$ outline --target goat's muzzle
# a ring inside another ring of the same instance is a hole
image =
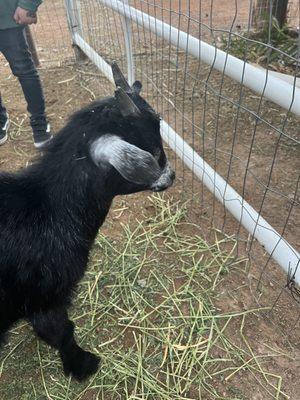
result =
[[[163,170],[162,169],[162,173],[160,176],[151,186],[151,190],[155,192],[158,192],[166,190],[168,188],[172,185],[175,178],[175,173],[168,162],[167,163]]]

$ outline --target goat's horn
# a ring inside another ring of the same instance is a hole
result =
[[[120,87],[118,87],[118,88],[115,92],[115,97],[116,99],[122,115],[126,117],[130,115],[139,115],[140,111],[133,101],[125,91]]]
[[[132,92],[132,90],[123,74],[115,61],[114,61],[111,66],[114,80],[115,84],[117,87],[121,87],[125,92]]]

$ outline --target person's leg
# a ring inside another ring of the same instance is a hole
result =
[[[45,104],[42,87],[38,73],[33,62],[25,38],[23,28],[10,28],[2,31],[2,38],[1,51],[7,60],[13,73],[20,81],[28,107],[27,108],[32,118],[38,118],[45,117]]]
[[[4,29],[1,33],[1,46],[0,50],[7,60],[13,73],[20,81],[27,104],[27,108],[30,115],[30,120],[33,131],[35,142],[37,137],[41,135],[45,138],[50,137],[50,135],[47,131],[48,124],[45,113],[45,104],[43,92],[39,75],[31,57],[24,34],[24,30],[21,28]]]
[[[76,342],[74,336],[74,324],[69,319],[66,309],[63,307],[34,314],[30,319],[30,321],[37,335],[51,346],[59,350],[65,372],[67,375],[72,374],[77,380],[82,380],[93,374],[98,370],[99,360],[95,355],[80,348]]]

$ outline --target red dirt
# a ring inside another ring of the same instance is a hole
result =
[[[268,371],[283,376],[283,390],[290,395],[291,400],[300,398],[300,386],[297,379],[300,372],[300,341],[297,328],[292,329],[296,308],[286,297],[283,302],[284,316],[279,304],[274,316],[248,316],[245,333],[250,344],[257,354],[266,354],[269,346],[281,353],[286,353],[293,358],[277,357],[268,367]],[[89,75],[79,75],[72,66],[49,70],[41,70],[41,74],[44,85],[50,119],[55,130],[62,126],[68,115],[91,100],[90,92],[83,88],[88,84]],[[27,164],[36,154],[31,139],[31,135],[25,110],[25,105],[18,84],[14,78],[9,78],[8,71],[2,64],[1,74],[4,78],[4,84],[2,90],[14,124],[11,133],[14,138],[9,140],[0,150],[0,165],[2,170],[15,170]],[[258,307],[250,290],[247,280],[255,271],[255,267],[248,278],[243,271],[233,269],[223,281],[216,307],[223,311],[238,311]],[[120,217],[119,212],[111,211],[110,218],[114,220],[113,228],[109,223],[101,232],[111,235],[119,231],[120,225],[141,216],[145,209],[148,194],[140,194],[116,200],[116,208],[127,206],[126,211]],[[240,388],[241,393],[248,393],[247,399],[267,399],[257,387],[253,393],[254,380],[247,383],[243,378],[243,372],[237,374],[223,390],[225,394],[228,387]],[[207,220],[205,216],[205,210],[195,201],[190,211],[190,219],[196,223],[203,226],[203,235],[207,235]],[[174,200],[182,198],[182,176],[179,168],[177,184],[170,190],[169,194]],[[269,284],[264,287],[264,295],[271,299],[273,295],[273,289]],[[106,81],[102,80],[103,95],[107,95],[110,88]],[[233,324],[226,333],[230,337],[235,338],[235,328]],[[185,172],[185,184],[187,188],[191,182],[191,176]],[[132,342],[130,331],[124,338],[129,347]],[[290,326],[290,332],[283,334],[280,328]],[[21,129],[17,137],[17,127],[15,123],[22,124]],[[88,73],[93,73],[93,69],[80,66]],[[216,385],[222,392],[222,385],[216,381]],[[181,281],[176,281],[176,286],[181,286]],[[91,86],[95,91],[95,86],[91,84]],[[281,274],[278,270],[279,280]],[[93,395],[91,391],[91,400]]]
[[[299,314],[299,308],[295,301],[284,292],[276,304],[273,315],[262,317],[251,317],[246,329],[247,336],[254,349],[261,354],[266,352],[266,344],[293,357],[293,360],[282,357],[275,358],[270,370],[283,377],[283,390],[293,399],[300,399],[300,352],[299,325],[297,321]],[[78,67],[86,72],[81,76],[73,66],[64,65],[61,69],[42,69],[41,74],[44,86],[48,112],[54,131],[58,130],[64,123],[68,115],[93,99],[93,92],[98,96],[107,95],[111,90],[105,79],[95,75],[95,69],[84,65]],[[264,276],[264,284],[261,296],[255,291],[259,272],[267,257],[263,249],[254,241],[252,254],[256,255],[248,274],[233,269],[223,282],[219,299],[215,305],[223,311],[243,310],[258,306],[254,297],[259,297],[260,304],[271,306],[274,302],[286,280],[285,276],[274,262],[269,262],[268,271],[272,271],[272,276]],[[0,170],[16,170],[29,163],[36,154],[32,144],[31,134],[26,113],[26,106],[18,83],[11,75],[3,60],[0,56],[1,91],[13,121],[11,133],[13,137],[0,150]],[[34,28],[38,39],[37,44],[41,61],[49,67],[73,58],[63,7],[60,0],[50,3],[45,2],[40,11],[40,25]],[[211,205],[215,206],[214,224],[221,226],[223,222],[223,209],[214,202],[213,197],[205,191],[201,202],[201,187],[187,170],[182,170],[180,161],[172,155],[173,162],[177,165],[178,176],[176,185],[169,193],[175,200],[189,195],[192,185],[195,199],[190,210],[190,220],[203,227],[203,235],[209,238]],[[225,2],[213,1],[213,18],[210,13],[210,1],[202,1],[202,22],[225,28],[232,22],[233,14],[227,10],[234,10],[235,1]],[[280,187],[292,193],[292,185],[299,160],[293,150],[287,150],[280,154],[275,178]],[[272,156],[270,136],[266,136],[267,127],[260,127],[259,133],[262,139],[259,143],[261,153],[256,155],[252,160],[256,173],[264,179],[266,175],[267,161]],[[120,218],[116,218],[113,212],[109,216],[114,219],[114,229],[118,230],[118,223],[127,222],[130,215],[140,215],[147,195],[141,194],[121,201],[129,208]],[[272,206],[266,211],[268,220],[278,229],[283,228],[277,215],[287,211],[288,203],[277,197],[270,199]],[[222,136],[219,143],[226,150],[230,149],[231,143],[232,112],[225,109],[222,121]],[[250,138],[248,130],[253,122],[250,118],[241,122],[241,136],[234,151],[241,156],[247,153],[247,144]],[[234,383],[242,388],[248,399],[268,399],[255,391],[252,385],[244,381],[242,372],[236,376]],[[296,211],[287,228],[287,237],[296,245],[299,240],[298,233],[299,226]],[[249,1],[243,0],[238,2],[238,17],[235,24],[247,25]],[[247,198],[255,203],[259,194],[256,181],[251,181],[246,192]],[[239,168],[235,165],[230,183],[238,189],[241,183]],[[226,232],[236,233],[237,224],[228,214],[226,220]],[[279,117],[281,110],[268,103],[266,107],[271,119],[276,112]],[[198,16],[199,1],[190,1],[192,15]],[[167,8],[170,0],[151,2],[157,4],[155,12],[158,17],[160,5]],[[207,145],[208,159],[213,161],[213,142]],[[187,2],[181,1],[181,11],[187,12]],[[239,249],[240,254],[244,254],[246,245],[242,242]],[[179,9],[179,1],[172,1],[172,8]],[[164,112],[168,114],[168,104],[164,104]],[[58,28],[53,30],[53,18]],[[183,88],[177,87],[179,97]],[[167,12],[163,11],[163,15],[167,22]],[[177,17],[174,13],[171,21],[175,21]],[[241,237],[247,237],[242,229]],[[134,0],[130,4],[142,3]],[[234,336],[234,327],[232,331],[229,335]],[[187,116],[190,108],[186,107]],[[214,114],[210,119],[213,124]],[[214,108],[208,111],[213,114]],[[254,97],[253,104],[258,101]]]

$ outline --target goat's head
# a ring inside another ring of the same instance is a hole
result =
[[[105,173],[107,182],[110,183],[110,189],[116,194],[128,194],[144,190],[163,191],[172,185],[175,175],[168,162],[164,151],[160,134],[160,117],[140,95],[142,85],[138,80],[130,87],[117,65],[113,62],[112,69],[117,88],[114,97],[107,99],[101,103],[101,117],[98,121],[96,132],[89,139],[89,150],[93,163]],[[96,107],[93,111],[97,114]]]

